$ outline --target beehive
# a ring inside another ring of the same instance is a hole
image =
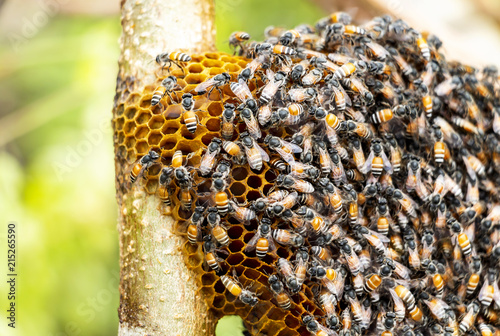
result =
[[[220,137],[220,118],[225,102],[239,104],[228,85],[223,88],[224,100],[220,101],[218,91],[213,91],[209,100],[206,95],[196,97],[195,109],[201,110],[197,114],[201,123],[194,134],[189,133],[184,124],[180,102],[182,93],[193,92],[196,85],[217,74],[229,71],[233,81],[250,60],[221,53],[207,53],[192,56],[192,61],[185,66],[185,77],[180,69],[173,69],[171,74],[177,77],[182,90],[176,91],[177,102],[171,102],[167,94],[161,102],[162,106],[151,107],[151,98],[155,89],[169,73],[158,71],[156,83],[146,86],[143,92],[131,92],[127,100],[116,107],[113,119],[113,126],[115,130],[114,142],[117,155],[117,184],[122,191],[127,191],[130,166],[152,148],[162,155],[162,164],[168,165],[175,151],[181,150],[186,161],[186,155],[195,152],[186,165],[197,167],[200,162],[203,149],[215,137]],[[226,291],[215,272],[206,268],[201,244],[195,246],[186,241],[183,247],[186,263],[198,276],[197,280],[200,286],[200,291],[218,317],[235,314],[241,316],[252,334],[275,335],[296,335],[297,332],[307,334],[306,329],[301,324],[300,318],[305,311],[319,316],[324,314],[315,304],[313,293],[308,288],[293,297],[295,304],[289,312],[283,310],[278,307],[267,285],[267,277],[274,272],[273,265],[276,259],[270,255],[261,260],[256,257],[254,252],[244,253],[245,244],[252,238],[257,227],[257,221],[246,227],[229,217],[229,223],[233,224],[228,231],[231,241],[227,249],[231,254],[218,253],[225,261],[225,271],[230,267],[235,269],[243,286],[251,286],[252,290],[260,294],[258,306],[251,308],[246,306]],[[265,162],[264,167],[258,175],[246,166],[233,165],[228,193],[240,202],[251,201],[269,193],[276,176]],[[178,222],[178,234],[185,235],[186,230],[185,221],[190,218],[191,213],[181,210],[175,191],[172,202],[177,205],[170,211],[164,208],[165,214],[172,214]],[[148,194],[155,194],[158,184],[160,165],[155,165],[150,169],[143,186]],[[281,247],[277,251],[277,256],[290,259],[293,257],[285,248]],[[208,192],[211,184],[204,182],[197,187],[197,192]],[[235,127],[234,140],[238,137],[240,127]],[[250,84],[249,88],[255,92],[255,87]],[[272,134],[280,137],[287,134]]]

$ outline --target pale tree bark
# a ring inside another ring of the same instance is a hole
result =
[[[127,170],[123,158],[117,151],[116,162],[117,186],[117,200],[119,207],[118,229],[120,237],[120,264],[121,278],[120,282],[119,335],[210,335],[214,333],[213,319],[203,298],[199,296],[195,276],[185,265],[181,249],[182,239],[174,233],[174,219],[161,213],[158,209],[158,198],[153,195],[147,196],[139,182],[130,189],[123,188]],[[214,3],[210,0],[122,0],[121,5],[122,24],[121,49],[114,114],[116,117],[116,108],[135,92],[140,93],[146,85],[151,85],[157,78],[153,75],[158,68],[154,60],[158,53],[168,51],[183,51],[189,53],[215,50]]]

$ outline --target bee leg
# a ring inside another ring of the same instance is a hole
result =
[[[215,88],[217,89],[220,95],[220,100],[223,101],[223,94],[220,88],[219,87]]]
[[[166,91],[166,95],[167,93],[170,99],[171,103],[175,103],[173,102],[177,103],[177,101],[174,101],[172,96],[170,92],[168,91]]]
[[[172,61],[175,65],[181,69],[183,73],[183,78],[185,75],[185,71],[183,66],[182,66],[178,63],[174,61]]]

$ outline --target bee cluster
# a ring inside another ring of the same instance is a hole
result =
[[[313,26],[301,25],[292,30],[268,27],[265,42],[249,42],[250,36],[242,31],[231,35],[230,41],[244,67],[237,71],[216,71],[200,83],[181,79],[194,68],[191,56],[176,51],[158,55],[156,60],[164,72],[171,71],[150,98],[151,110],[159,110],[167,119],[174,105],[187,134],[203,134],[203,147],[168,148],[173,155],[162,156],[167,142],[159,142],[133,166],[130,175],[131,182],[158,166],[157,195],[183,225],[188,239],[185,248],[191,256],[203,254],[200,282],[212,308],[223,314],[240,314],[252,333],[272,335],[499,335],[500,292],[499,288],[500,236],[500,111],[498,71],[492,65],[481,70],[457,62],[447,61],[439,51],[441,43],[435,35],[423,35],[402,21],[383,16],[356,27],[347,13],[333,13]],[[207,116],[220,115],[220,123],[212,124]]]

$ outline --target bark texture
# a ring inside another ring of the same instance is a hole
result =
[[[159,201],[156,196],[145,193],[141,183],[137,183],[131,188],[126,188],[125,183],[130,167],[126,167],[127,160],[116,150],[116,172],[117,200],[119,207],[118,229],[120,238],[120,279],[119,335],[210,335],[214,333],[214,323],[207,306],[200,295],[192,272],[185,266],[183,254],[181,250],[182,239],[174,233],[175,222],[172,217],[162,214],[158,208]],[[149,0],[121,1],[122,35],[120,40],[121,52],[117,82],[114,116],[118,114],[117,107],[133,95],[142,92],[145,86],[154,82],[156,78],[154,74],[158,67],[154,60],[158,53],[168,51],[180,51],[191,53],[215,50],[214,6],[212,0],[177,0],[173,1]]]

